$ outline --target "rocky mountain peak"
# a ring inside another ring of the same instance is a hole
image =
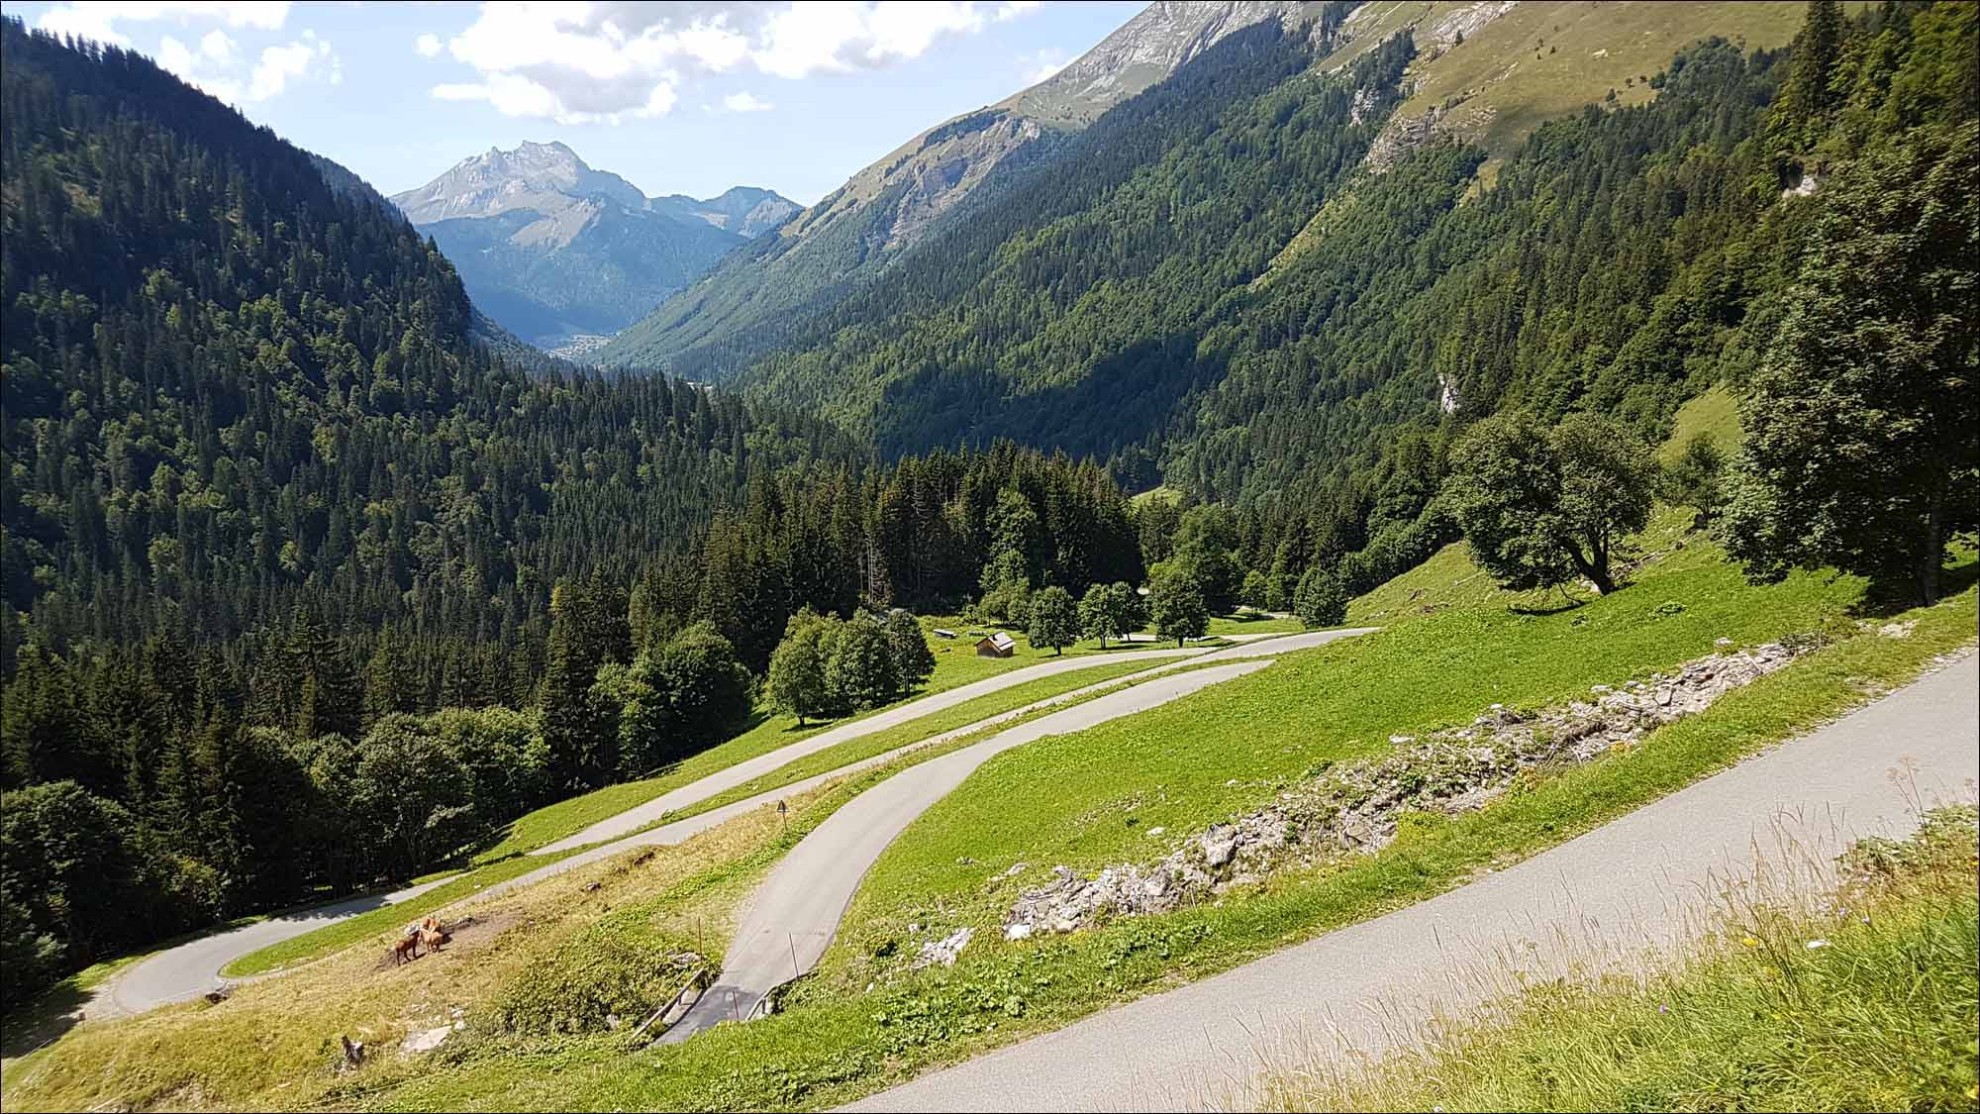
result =
[[[525,208],[551,215],[587,198],[600,197],[627,209],[644,208],[646,195],[618,175],[593,169],[564,143],[525,142],[510,152],[496,148],[464,160],[422,187],[395,195],[391,198],[417,224],[462,217],[485,217]]]
[[[1293,24],[1307,6],[1299,0],[1227,0],[1221,3],[1205,3],[1194,0],[1157,0],[1057,74],[1013,97],[1007,104],[1027,116],[1050,122],[1084,123],[1162,79],[1232,32],[1272,19]]]

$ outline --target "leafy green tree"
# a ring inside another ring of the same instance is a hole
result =
[[[467,794],[473,808],[476,827],[486,832],[536,807],[548,797],[547,770],[548,756],[535,713],[499,707],[476,709],[444,709],[426,718],[425,728],[463,769],[467,780]]]
[[[0,966],[0,980],[11,1003],[46,987],[61,970],[113,954],[121,948],[196,923],[197,912],[177,906],[164,883],[170,872],[161,853],[150,845],[126,809],[67,780],[41,784],[0,795],[0,904],[0,946],[7,962]]]
[[[1349,596],[1339,576],[1315,564],[1302,575],[1295,593],[1294,610],[1302,625],[1310,629],[1337,626],[1345,621]]]
[[[935,668],[935,658],[920,624],[914,615],[904,609],[896,608],[887,615],[885,626],[896,675],[903,693],[922,686],[932,675]]]
[[[1032,599],[1027,637],[1032,647],[1051,647],[1056,654],[1062,653],[1063,647],[1072,644],[1077,640],[1079,628],[1078,608],[1070,594],[1062,587],[1052,585],[1040,590]]]
[[[708,623],[697,623],[681,631],[667,642],[660,656],[660,675],[664,678],[676,734],[676,753],[667,760],[678,760],[727,740],[742,729],[749,717],[754,701],[755,680],[737,659],[733,646]]]
[[[850,621],[834,623],[827,641],[826,682],[831,710],[840,714],[877,708],[892,701],[901,688],[887,631],[878,619],[862,610]]]
[[[1108,606],[1109,593],[1108,586],[1097,583],[1089,587],[1078,603],[1077,612],[1080,629],[1084,636],[1097,639],[1102,649],[1107,648],[1108,639],[1121,633],[1115,627]]]
[[[1240,603],[1256,609],[1267,610],[1270,606],[1272,592],[1268,575],[1253,568],[1246,572],[1243,581],[1243,586],[1239,594]]]
[[[1096,584],[1090,587],[1079,603],[1078,614],[1080,629],[1084,636],[1097,639],[1104,650],[1109,638],[1124,639],[1147,622],[1146,608],[1140,596],[1130,584],[1117,582],[1111,585]]]
[[[1627,535],[1647,523],[1655,474],[1655,463],[1642,443],[1614,421],[1588,413],[1573,413],[1549,430],[1524,411],[1512,411],[1477,422],[1454,446],[1443,500],[1465,534],[1477,562],[1506,587],[1520,589],[1556,586],[1581,575],[1605,595],[1616,588],[1610,562]]]
[[[1151,588],[1150,607],[1157,637],[1164,640],[1175,638],[1180,649],[1187,639],[1204,637],[1208,628],[1209,613],[1197,585],[1189,576],[1172,574],[1156,581]]]
[[[1696,508],[1701,521],[1716,517],[1722,501],[1722,482],[1726,461],[1725,454],[1720,450],[1710,434],[1701,432],[1687,441],[1679,457],[1664,469],[1660,482],[1660,495],[1668,503]]]
[[[1722,533],[1729,551],[1759,580],[1779,579],[1790,567],[1831,565],[1891,584],[1905,584],[1920,603],[1938,599],[1948,538],[1980,520],[1972,493],[1980,475],[1980,403],[1976,399],[1975,369],[1980,367],[1980,315],[1974,308],[1980,270],[1980,130],[1971,123],[1877,152],[1833,177],[1810,257],[1789,296],[1786,317],[1740,405],[1746,442],[1729,475]]]
[[[354,810],[365,819],[374,869],[388,878],[410,878],[462,848],[475,835],[470,777],[457,758],[415,716],[395,715],[382,718],[358,745],[358,764],[352,785]]]
[[[1227,614],[1236,608],[1243,586],[1243,574],[1234,552],[1237,540],[1231,512],[1220,505],[1207,504],[1193,507],[1183,514],[1176,538],[1175,553],[1167,565],[1173,572],[1190,578],[1212,614]]]
[[[1147,625],[1151,620],[1150,601],[1131,584],[1119,580],[1109,586],[1108,605],[1123,639]]]
[[[801,727],[808,717],[825,714],[830,696],[827,675],[827,643],[832,631],[826,621],[807,608],[790,618],[783,638],[770,657],[766,688],[775,707],[796,717]]]

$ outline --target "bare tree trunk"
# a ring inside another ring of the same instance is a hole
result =
[[[1930,507],[1922,531],[1923,550],[1917,558],[1917,591],[1919,603],[1928,606],[1937,602],[1940,591],[1941,572],[1945,546],[1944,539],[1944,509],[1946,482],[1942,475],[1934,486],[1930,502]]]

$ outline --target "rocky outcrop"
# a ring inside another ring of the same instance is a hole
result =
[[[1005,938],[1018,941],[1042,932],[1067,933],[1108,918],[1167,912],[1217,895],[1232,886],[1255,883],[1274,870],[1379,850],[1394,841],[1401,820],[1410,813],[1457,814],[1484,807],[1528,768],[1577,765],[1609,751],[1634,746],[1648,731],[1708,708],[1722,696],[1790,663],[1795,653],[1782,643],[1772,643],[1747,650],[1722,652],[1687,663],[1674,672],[1619,686],[1596,685],[1588,699],[1526,715],[1496,704],[1468,725],[1421,738],[1392,736],[1390,753],[1342,765],[1284,792],[1270,806],[1202,831],[1155,865],[1111,865],[1089,878],[1061,865],[1050,882],[1023,892],[1005,919]]]
[[[1157,0],[1060,72],[1004,102],[1030,118],[1056,124],[1089,122],[1108,109],[1151,86],[1232,33],[1274,19],[1289,27],[1303,17],[1305,5],[1295,0],[1236,0],[1210,4],[1197,0]]]

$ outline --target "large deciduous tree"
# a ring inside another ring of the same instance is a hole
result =
[[[1164,640],[1175,639],[1180,648],[1188,638],[1201,638],[1207,633],[1209,612],[1196,581],[1189,577],[1172,573],[1158,579],[1151,588],[1150,607],[1157,637]]]
[[[1300,578],[1294,597],[1294,611],[1304,627],[1310,628],[1337,626],[1344,622],[1349,596],[1338,575],[1316,564],[1308,569]]]
[[[829,692],[827,680],[827,642],[831,629],[827,621],[807,608],[790,618],[784,637],[770,656],[766,686],[771,699],[779,710],[796,717],[801,726],[809,716],[825,715]]]
[[[1453,446],[1450,474],[1442,497],[1470,543],[1475,560],[1505,587],[1519,589],[1553,587],[1580,576],[1605,595],[1617,587],[1611,563],[1624,539],[1647,522],[1657,468],[1646,447],[1620,424],[1595,414],[1572,413],[1549,430],[1525,411],[1510,411],[1479,421]]]
[[[1779,579],[1790,567],[1831,565],[1889,583],[1905,583],[1920,603],[1938,598],[1948,537],[1977,523],[1974,486],[1980,478],[1980,418],[1974,382],[1980,356],[1980,128],[1971,124],[1932,132],[1863,159],[1835,175],[1825,195],[1814,248],[1788,298],[1786,317],[1740,405],[1746,441],[1727,478],[1722,534],[1729,550],[1759,580]]]
[[[1057,653],[1077,639],[1079,627],[1077,606],[1071,596],[1064,588],[1054,585],[1041,590],[1033,597],[1029,617],[1028,640],[1034,648],[1050,647]]]

